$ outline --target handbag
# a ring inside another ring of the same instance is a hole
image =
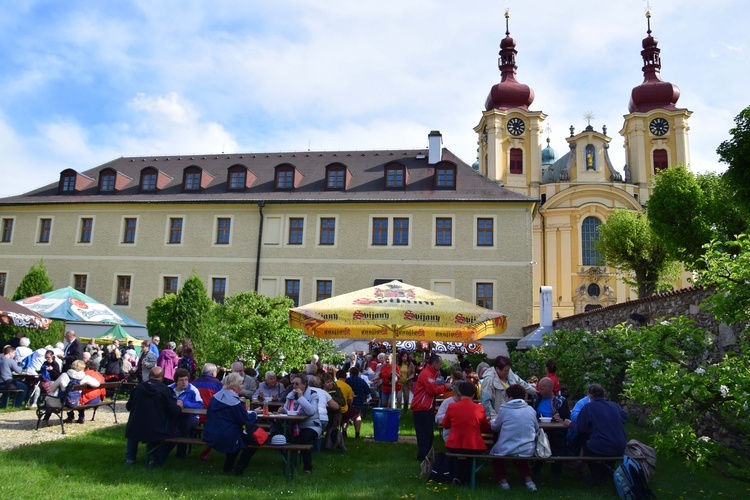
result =
[[[267,433],[265,429],[254,424],[246,426],[244,432],[245,436],[247,436],[244,440],[246,443],[252,446],[261,446],[265,444],[268,439],[269,434]]]
[[[552,454],[550,444],[547,435],[543,429],[539,429],[539,432],[537,436],[535,454],[536,457],[545,458],[549,458]]]

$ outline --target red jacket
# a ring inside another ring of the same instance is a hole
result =
[[[380,377],[383,381],[381,388],[382,392],[387,393],[392,393],[392,369],[393,365],[386,365],[384,364],[381,368]],[[398,381],[400,374],[400,369],[397,365],[396,368],[397,379],[396,386],[396,392],[402,389],[401,385]]]
[[[96,398],[100,397],[102,402],[106,396],[106,390],[102,388],[96,388],[91,388],[83,390],[81,395],[79,405],[84,405]],[[86,369],[85,374],[90,376],[95,379],[101,384],[105,383],[105,379],[99,372],[94,370]]]
[[[445,447],[455,449],[478,450],[485,451],[487,448],[481,434],[489,430],[490,426],[489,422],[486,416],[484,407],[480,404],[475,403],[469,398],[462,398],[461,400],[450,405],[442,422],[443,427],[450,430],[449,436]]]
[[[431,365],[427,365],[422,371],[419,376],[413,390],[413,395],[411,407],[413,411],[422,411],[433,410],[434,401],[435,397],[443,393],[445,389],[445,385],[437,385],[436,378],[440,375]]]

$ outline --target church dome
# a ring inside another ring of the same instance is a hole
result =
[[[527,85],[520,83],[516,80],[516,72],[515,55],[517,54],[515,41],[510,35],[508,25],[509,14],[506,10],[505,16],[506,20],[506,37],[501,41],[498,65],[501,72],[501,82],[492,87],[486,100],[485,105],[485,110],[519,108],[528,111],[528,106],[534,101],[534,91]]]
[[[675,85],[662,80],[660,76],[660,51],[657,38],[651,36],[650,21],[650,12],[646,13],[648,24],[647,37],[643,39],[641,53],[644,64],[642,69],[644,76],[644,82],[632,90],[629,106],[629,112],[644,112],[656,109],[676,109],[676,104],[680,96],[679,88]]]
[[[542,150],[541,155],[542,165],[552,165],[557,159],[557,154],[555,150],[549,145],[551,139],[547,138],[547,146]]]

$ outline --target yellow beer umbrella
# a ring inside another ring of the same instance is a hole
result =
[[[301,329],[308,335],[320,338],[337,339],[347,338],[358,339],[370,339],[389,336],[395,341],[401,339],[433,341],[473,342],[487,335],[503,333],[507,327],[507,317],[502,313],[488,309],[435,292],[397,281],[387,283],[363,289],[298,307],[289,309],[289,322],[291,326]],[[394,386],[396,374],[393,369]]]

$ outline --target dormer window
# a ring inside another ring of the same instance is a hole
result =
[[[141,192],[152,192],[156,191],[157,187],[157,182],[158,174],[155,169],[144,169],[141,173],[141,177],[140,188]]]
[[[76,177],[75,172],[71,174],[62,174],[60,182],[60,194],[74,194],[75,190]]]
[[[99,185],[99,193],[110,193],[115,191],[116,182],[117,174],[114,170],[104,170],[100,172]]]
[[[226,187],[227,191],[243,191],[251,187],[257,178],[253,173],[249,171],[247,167],[241,164],[236,164],[229,167],[227,171],[227,179]]]
[[[385,187],[388,189],[402,189],[406,186],[407,178],[406,169],[403,165],[397,164],[386,166],[385,173]]]
[[[435,189],[456,189],[456,167],[453,165],[439,165],[435,167]]]
[[[183,181],[183,191],[187,192],[190,191],[195,192],[201,190],[201,177],[202,171],[197,167],[189,167],[184,170]]]
[[[278,190],[290,190],[294,188],[295,168],[289,165],[284,165],[276,168],[275,177],[276,175],[275,184],[275,188]]]
[[[341,165],[331,165],[327,167],[326,174],[326,190],[345,190],[347,182],[347,171],[345,166]]]

